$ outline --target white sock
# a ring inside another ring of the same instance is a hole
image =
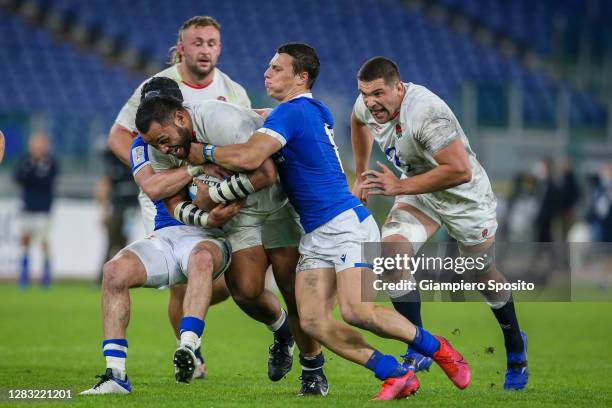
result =
[[[182,346],[187,346],[192,350],[196,350],[199,339],[199,337],[195,332],[189,331],[183,331],[185,332],[181,333],[180,344]]]
[[[286,319],[286,313],[283,308],[282,310],[281,308],[281,315],[277,321],[271,324],[266,326],[270,331],[274,332],[278,330],[284,323]]]

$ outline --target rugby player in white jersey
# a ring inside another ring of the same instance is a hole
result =
[[[182,222],[197,225],[198,214],[216,204],[246,197],[246,204],[239,214],[226,224],[224,228],[232,248],[232,263],[225,275],[232,295],[244,311],[252,317],[265,323],[269,318],[268,328],[275,331],[275,342],[271,349],[268,376],[274,381],[283,378],[291,368],[293,343],[292,331],[300,350],[300,362],[303,369],[300,395],[309,394],[325,395],[328,389],[310,387],[309,372],[315,370],[323,376],[322,368],[324,361],[320,346],[301,330],[294,295],[295,271],[299,256],[297,247],[303,234],[297,215],[289,203],[276,178],[275,166],[270,159],[259,168],[271,175],[272,184],[267,188],[257,192],[249,186],[244,174],[234,175],[215,187],[208,189],[204,186],[194,201],[204,209],[195,210],[193,205],[182,203],[182,197],[174,197],[166,200],[167,210]],[[201,143],[214,143],[220,145],[246,142],[256,128],[262,125],[263,119],[253,111],[233,104],[214,101],[205,101],[195,104],[182,104],[175,99],[161,96],[143,101],[138,110],[136,122],[144,141],[155,147],[149,150],[151,163],[156,172],[168,171],[183,166],[191,148],[192,138]],[[250,286],[257,295],[250,296],[267,302],[268,309],[280,307],[275,296],[263,296],[267,264],[271,264],[277,283],[286,302],[289,318],[288,323],[271,315],[255,314],[255,308],[245,308],[245,295],[234,291],[235,285]]]
[[[220,24],[210,16],[195,16],[184,22],[179,30],[177,43],[171,59],[173,65],[154,76],[172,78],[179,86],[184,99],[189,102],[213,99],[227,101],[249,108],[251,104],[246,91],[237,83],[216,67],[221,50]],[[147,236],[153,232],[156,209],[151,200],[160,200],[183,188],[192,178],[202,171],[198,168],[187,168],[163,174],[155,174],[149,164],[139,170],[137,183],[141,189],[139,199],[145,229]],[[110,132],[108,139],[109,146],[116,156],[126,164],[130,166],[130,148],[137,131],[134,121],[145,81],[137,88],[121,110]],[[182,305],[185,292],[185,285],[174,285],[171,289],[167,313],[178,340],[179,322],[182,315]],[[229,295],[224,276],[214,281],[212,305],[225,300]],[[205,378],[206,368],[199,349],[196,354],[201,361],[194,375],[199,378]],[[207,166],[207,173],[220,177],[224,173],[218,173],[219,167]],[[277,310],[277,317],[280,317],[281,310]]]
[[[365,62],[357,76],[360,94],[355,102],[351,121],[352,139],[357,178],[352,192],[366,204],[369,195],[395,196],[395,203],[382,229],[383,242],[405,243],[409,255],[415,255],[423,244],[443,225],[458,242],[462,256],[475,258],[484,256],[488,263],[480,270],[473,271],[479,280],[506,281],[494,265],[494,245],[497,226],[496,213],[496,199],[485,171],[478,161],[458,121],[448,106],[437,96],[423,86],[402,82],[396,64],[389,59],[377,57]],[[523,389],[528,381],[526,335],[520,331],[511,295],[508,291],[500,295],[483,293],[503,332],[507,355],[507,368],[504,389]],[[421,325],[420,300],[418,293],[395,292],[390,295],[397,310],[410,320]],[[383,164],[379,163],[382,172],[367,169],[374,139],[387,157],[403,174],[400,179]],[[405,359],[418,369],[425,369],[431,364],[430,360],[409,349]]]

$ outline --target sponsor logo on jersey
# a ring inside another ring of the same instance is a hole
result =
[[[486,228],[484,229],[483,229],[482,233],[482,237],[485,238],[488,236],[488,229]]]
[[[227,102],[227,99],[223,96],[219,96],[218,95],[217,100]]]
[[[342,256],[340,258],[343,263],[347,262],[346,261],[346,254],[342,254]]]

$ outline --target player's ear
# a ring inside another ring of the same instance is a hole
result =
[[[176,126],[181,127],[185,127],[185,112],[181,110],[176,110],[174,113],[174,122]]]
[[[297,75],[300,80],[300,85],[302,85],[307,84],[308,80],[308,73],[305,71],[298,74]]]

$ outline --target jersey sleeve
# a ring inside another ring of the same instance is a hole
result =
[[[118,124],[127,129],[131,132],[137,132],[135,121],[136,114],[140,101],[140,97],[141,89],[143,85],[141,84],[134,92],[122,108],[119,113],[115,121],[115,124]]]
[[[130,162],[133,176],[135,176],[141,169],[150,164],[148,149],[148,145],[145,143],[139,134],[132,142],[130,149]]]
[[[303,125],[303,120],[298,110],[289,103],[282,103],[273,109],[258,132],[266,134],[278,140],[283,147],[292,138]]]
[[[459,136],[456,120],[446,105],[440,105],[427,110],[422,117],[422,125],[414,138],[421,143],[426,151],[433,155],[442,149],[446,147]]]

